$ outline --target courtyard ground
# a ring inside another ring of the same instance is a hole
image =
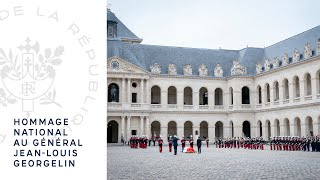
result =
[[[163,152],[159,154],[158,146],[151,146],[146,149],[132,149],[127,146],[111,145],[109,144],[107,148],[107,175],[109,180],[126,179],[145,179],[149,180],[160,179],[220,179],[309,179],[320,179],[320,152],[282,151],[270,151],[268,146],[266,150],[225,149],[219,149],[212,145],[208,148],[202,145],[202,154],[189,154],[181,153],[181,146],[178,146],[178,155],[174,157],[173,152],[169,154],[168,146],[164,146]]]

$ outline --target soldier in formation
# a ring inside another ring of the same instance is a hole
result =
[[[193,140],[192,135],[190,135],[189,143],[191,148],[193,148],[194,141]]]
[[[231,138],[227,138],[221,139],[223,138],[218,138],[216,141],[216,147],[219,148],[231,148],[236,149],[242,148],[247,149],[264,150],[265,141],[264,141],[262,137],[250,138],[246,138],[235,137]]]
[[[183,136],[181,140],[182,148],[182,153],[184,149],[185,147],[185,143],[186,141]]]
[[[159,150],[160,153],[162,153],[163,139],[162,141],[161,134],[158,140]]]
[[[311,147],[311,151],[316,152],[320,152],[320,140],[319,136],[309,136],[305,137],[291,136],[276,136],[278,137],[273,137],[271,141],[270,142],[270,150],[291,151],[310,151],[310,145]]]
[[[172,152],[172,147],[173,143],[172,140],[172,136],[170,136],[168,141],[169,147],[169,152]]]

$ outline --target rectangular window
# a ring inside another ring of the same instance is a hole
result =
[[[137,135],[137,130],[132,130],[132,135]]]
[[[132,103],[137,103],[137,93],[132,93]]]

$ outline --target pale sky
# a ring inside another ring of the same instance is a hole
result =
[[[216,49],[232,49],[236,50],[244,48],[248,45],[250,47],[266,47],[295,35],[319,25],[320,25],[320,0],[218,0],[117,0],[107,0],[111,7],[111,11],[134,33],[139,37],[143,39],[143,44],[148,44],[185,47]]]

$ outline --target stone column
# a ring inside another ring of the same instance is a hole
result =
[[[317,96],[317,80],[319,79],[315,78],[312,78],[311,81],[311,85],[312,95],[312,99],[317,99],[316,94]]]
[[[168,96],[167,91],[163,91],[162,89],[161,94],[161,101],[162,107],[167,107],[168,101],[167,103]]]
[[[300,119],[301,125],[301,136],[307,137],[305,136],[310,134],[309,133],[307,130],[308,130],[308,127],[304,119],[303,121],[301,120]]]
[[[254,137],[258,136],[257,135],[257,126],[253,124],[252,126],[251,124],[250,130],[251,138]]]
[[[268,139],[267,135],[268,137],[268,126],[264,125],[262,127],[262,136],[264,140],[267,140]]]
[[[266,91],[264,87],[261,87],[261,97],[262,107],[265,107],[265,103],[268,102],[266,100],[267,96],[266,95]]]
[[[122,135],[125,139],[126,138],[125,135],[124,131],[125,133],[125,116],[121,116],[121,137]]]
[[[210,107],[214,107],[215,103],[215,100],[214,97],[215,99],[214,94],[214,90],[213,92],[209,90],[208,91],[208,104]]]
[[[124,103],[126,102],[125,93],[125,88],[126,90],[125,85],[125,78],[122,78],[122,84],[121,97],[121,102]]]
[[[149,85],[149,79],[147,79],[146,82],[146,102],[147,104],[151,104],[151,98],[150,100],[151,96],[151,91]]]
[[[286,131],[285,126],[286,125],[280,124],[280,136],[286,136],[284,135],[288,133],[284,131]]]
[[[144,95],[145,97],[144,88],[144,79],[141,79],[140,88],[140,103],[144,103]]]
[[[274,97],[275,88],[274,90],[273,86],[273,84],[272,87],[270,85],[270,105],[273,105],[275,95]]]
[[[194,109],[199,109],[199,92],[197,92],[193,91],[193,103]]]
[[[182,139],[182,136],[184,136],[184,127],[178,124],[177,125],[177,134],[178,138]]]
[[[289,102],[293,102],[293,96],[294,98],[293,93],[293,91],[294,87],[293,89],[294,85],[291,81],[291,84],[289,81]]]
[[[193,138],[195,142],[200,135],[200,130],[199,126],[193,125],[192,130],[193,128]],[[196,135],[196,131],[198,131],[198,135]]]
[[[293,136],[297,135],[297,130],[294,125],[294,122],[290,122],[290,132],[289,136]]]
[[[223,137],[231,137],[230,132],[230,126],[223,126]]]
[[[210,143],[214,143],[216,139],[215,138],[215,126],[208,126],[208,130],[209,140]]]
[[[242,126],[243,125],[234,125],[234,136],[237,137],[243,137]]]
[[[164,144],[168,144],[168,130],[167,132],[168,127],[166,126],[161,126],[161,130],[160,131],[162,138]]]
[[[179,109],[183,109],[184,101],[184,93],[183,95],[184,92],[180,90],[177,90],[177,105]]]
[[[148,138],[149,138],[153,135],[150,133],[151,129],[150,124],[150,120],[148,116],[146,116],[146,124],[145,131]]]
[[[127,138],[130,139],[131,133],[131,117],[129,116],[127,116]]]
[[[140,116],[140,135],[144,135],[144,126],[143,128],[144,120],[144,116]]]
[[[241,95],[241,91],[235,90],[233,91],[234,95],[234,108],[240,108],[242,103],[241,98],[242,98]]]
[[[320,135],[320,124],[318,123],[318,119],[316,116],[312,118],[313,120],[313,129],[314,135]]]
[[[279,82],[279,104],[283,104],[284,96],[284,92],[283,94],[284,90],[284,86],[281,81],[281,85]],[[280,131],[281,133],[281,130]]]
[[[128,79],[127,90],[127,102],[130,103],[131,103],[131,79]]]
[[[300,94],[301,100],[299,101],[304,101],[304,97],[306,96],[305,91],[305,81],[302,79],[300,82]]]
[[[276,130],[277,131],[276,125],[271,125],[271,132],[270,136],[273,137],[277,134]]]
[[[229,104],[229,93],[222,92],[224,93],[222,93],[223,101],[223,106],[225,107],[229,106],[230,102]]]

